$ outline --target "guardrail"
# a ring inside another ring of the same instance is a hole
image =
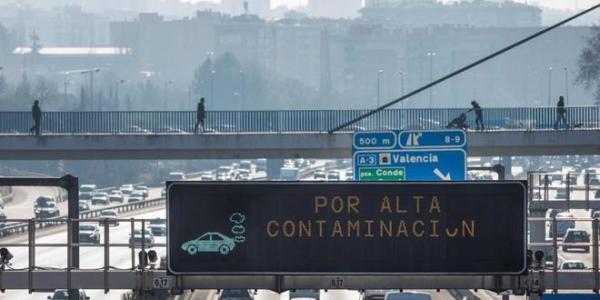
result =
[[[181,134],[193,132],[196,121],[196,111],[103,111],[101,112],[45,112],[42,117],[41,128],[43,134],[145,134],[158,133]],[[366,109],[360,110],[300,110],[278,111],[207,111],[205,121],[205,132],[325,132],[341,124],[370,111]],[[381,129],[434,129],[445,128],[452,120],[468,110],[467,108],[429,108],[427,109],[387,109],[354,124],[345,129],[351,131]],[[520,108],[483,108],[485,130],[544,130],[553,129],[558,115],[555,107],[524,107]],[[581,129],[600,129],[600,107],[596,106],[567,107],[566,117],[569,123]],[[32,123],[31,112],[0,112],[0,134],[28,134]],[[466,125],[475,129],[474,113],[468,113]]]
[[[166,199],[162,197],[150,199],[137,202],[128,203],[106,206],[101,208],[80,212],[80,219],[84,220],[100,216],[103,211],[110,210],[115,210],[119,213],[135,210],[158,206],[162,204]],[[14,219],[6,219],[7,225],[1,228],[0,229],[0,237],[23,233],[29,229],[29,225],[20,223],[14,224],[9,223]],[[60,217],[55,217],[43,219],[36,219],[35,226],[37,228],[44,228],[63,224],[68,219],[64,216],[58,216]]]

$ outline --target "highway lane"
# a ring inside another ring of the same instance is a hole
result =
[[[61,188],[51,187],[34,187],[17,186],[13,187],[14,195],[13,200],[5,205],[4,211],[8,219],[13,218],[19,219],[22,218],[30,218],[34,217],[33,204],[36,199],[41,196],[46,196],[57,197],[61,192]],[[66,215],[67,211],[67,201],[63,202],[59,202],[58,205],[61,215]]]
[[[67,263],[67,251],[66,247],[38,247],[36,250],[36,264],[39,267],[52,268],[65,268]],[[94,269],[103,267],[104,256],[102,247],[82,247],[80,251],[80,263],[81,269]],[[117,268],[127,269],[131,268],[131,252],[130,248],[120,248],[114,247],[110,249],[110,265]],[[129,224],[123,222],[118,226],[110,227],[110,239],[111,243],[128,243],[129,235],[131,229]],[[42,299],[51,293],[38,293],[28,294],[27,291],[17,291],[11,290],[0,296],[0,299]],[[12,260],[13,264],[12,268],[23,268],[27,266],[27,248],[10,248],[11,253],[15,256]],[[120,299],[120,295],[126,291],[123,290],[112,290],[107,294],[100,290],[85,290],[92,299]],[[62,231],[54,234],[36,238],[36,243],[65,243],[67,237],[66,232]],[[143,219],[166,218],[166,211],[163,209],[160,210],[137,215],[136,218]],[[164,247],[149,248],[154,249],[161,256],[165,254],[166,250]],[[155,237],[155,243],[166,243],[165,237]],[[137,252],[140,250],[136,250],[135,258],[137,261]]]

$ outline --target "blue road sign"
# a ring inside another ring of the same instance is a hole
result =
[[[388,176],[384,176],[391,168],[395,170],[403,170],[403,176],[395,176],[399,180],[433,181],[448,180],[465,180],[467,171],[467,140],[465,132],[461,130],[438,130],[434,131],[418,130],[408,130],[406,131],[388,131],[356,132],[353,137],[353,151],[354,173],[355,180],[378,180],[377,173],[382,175],[379,180],[390,180]],[[367,174],[368,178],[361,178],[361,174]],[[361,172],[361,168],[365,168],[365,172]]]
[[[359,151],[354,153],[355,179],[360,181],[360,168],[387,168],[391,167],[404,168],[406,180],[431,181],[465,180],[467,153],[462,149],[458,148],[456,149],[439,149],[431,150],[427,149],[403,150],[381,150]]]
[[[392,131],[375,131],[371,132],[356,132],[353,137],[353,149],[392,149],[396,147],[396,143],[397,137],[396,133]]]
[[[542,294],[540,297],[541,300],[571,300],[569,299],[578,300],[600,300],[600,295],[596,294]]]
[[[410,130],[406,131],[398,132],[398,144],[400,148],[450,148],[459,147],[463,148],[466,147],[466,135],[464,131],[460,130],[450,130],[428,131],[419,131]]]

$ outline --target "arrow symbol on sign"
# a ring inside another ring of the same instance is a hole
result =
[[[445,175],[437,168],[433,170],[434,174],[438,176],[442,181],[449,181],[451,180],[451,176],[449,172]]]

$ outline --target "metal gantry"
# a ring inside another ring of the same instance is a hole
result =
[[[32,292],[61,288],[72,289],[101,289],[107,292],[112,289],[133,289],[140,292],[167,289],[175,293],[188,289],[210,289],[243,288],[266,289],[277,291],[307,288],[336,289],[482,289],[494,291],[536,295],[545,291],[576,290],[586,290],[597,294],[600,289],[598,218],[558,218],[546,216],[548,209],[600,209],[600,200],[591,200],[588,193],[597,187],[589,183],[591,175],[584,173],[573,173],[567,174],[529,173],[529,193],[531,241],[528,245],[530,249],[543,252],[546,256],[532,258],[528,272],[520,275],[495,275],[413,274],[386,276],[354,275],[282,275],[236,276],[172,276],[159,264],[144,264],[149,249],[157,250],[166,247],[165,243],[146,244],[145,238],[147,223],[154,219],[106,219],[91,215],[86,219],[76,218],[54,219],[8,219],[9,224],[24,224],[27,229],[20,232],[27,234],[26,242],[18,243],[9,239],[13,236],[0,237],[0,247],[12,252],[27,249],[27,264],[23,268],[11,269],[9,258],[0,250],[1,267],[0,274],[0,290],[11,289],[26,289]],[[74,249],[97,248],[102,249],[102,264],[101,268],[85,269],[74,266],[71,259],[67,259],[67,265],[59,268],[49,268],[42,266],[36,258],[36,249],[53,247],[64,248],[69,258],[74,255]],[[71,237],[72,230],[67,230],[67,242],[55,243],[40,242],[38,231],[43,228],[40,224],[51,223],[71,229],[82,223],[95,222],[104,225],[102,242],[97,244],[75,241]],[[591,227],[590,241],[585,243],[567,243],[556,234],[546,237],[546,228],[551,228],[555,234],[560,222],[564,221],[574,221]],[[586,256],[590,266],[583,270],[562,270],[558,265],[559,250],[565,246],[589,247],[591,253]],[[133,237],[134,230],[140,229],[142,237],[139,243],[131,239],[127,242],[114,241],[109,226],[112,221],[117,221],[129,229],[129,235]],[[117,268],[110,265],[112,249],[130,248],[131,254],[127,267]],[[549,196],[554,191],[562,188],[568,190],[564,200]],[[565,187],[551,184],[553,177],[560,175]],[[534,232],[540,223],[543,230],[542,237],[534,237]],[[584,200],[569,195],[576,192],[585,192]],[[584,177],[584,185],[578,185],[570,179]],[[549,254],[552,258],[551,263],[546,263]]]

